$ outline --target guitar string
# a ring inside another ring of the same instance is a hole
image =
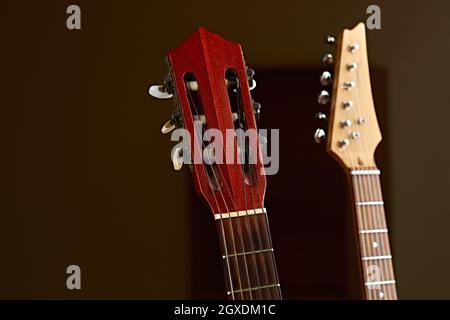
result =
[[[372,298],[372,293],[367,286],[367,291],[366,288],[365,283],[368,278],[368,274],[363,261],[362,258],[365,252],[367,252],[366,243],[364,237],[365,235],[359,233],[359,230],[364,230],[364,216],[356,204],[357,198],[359,199],[361,196],[361,192],[360,185],[354,181],[352,177],[351,170],[357,169],[359,167],[354,162],[353,158],[353,154],[351,154],[346,146],[344,146],[343,153],[347,158],[350,162],[350,175],[353,186],[353,201],[356,201],[353,205],[355,211],[356,227],[358,232],[357,236],[357,240],[359,243],[359,263],[361,267],[363,275],[362,274],[363,282],[362,288],[363,287],[364,294],[370,301]],[[338,81],[337,85],[339,90],[340,83]],[[340,49],[343,50],[343,47]],[[337,108],[337,105],[334,107]],[[354,108],[357,109],[357,106]],[[340,65],[341,67],[342,61]]]
[[[228,257],[228,251],[227,244],[225,240],[225,230],[223,224],[220,227],[222,232],[223,244],[226,257],[227,270],[228,272],[230,286],[230,290],[232,297],[233,301],[235,299],[234,294],[234,287],[232,279],[230,264]],[[194,103],[189,89],[187,88],[186,87],[186,91],[188,94],[189,99],[192,103],[193,104],[197,114],[198,114],[198,111]],[[205,166],[202,161],[202,167],[204,170],[205,175],[208,177],[208,181],[210,185],[212,184],[208,173],[207,172],[206,166]],[[220,207],[218,203],[218,201],[215,195],[214,191],[213,190],[212,194],[218,211],[220,211]],[[195,136],[194,138],[198,145],[199,143]],[[204,148],[204,144],[202,140],[202,145]]]
[[[230,191],[229,191],[227,183],[225,181],[224,176],[219,166],[217,166],[219,172],[229,194],[236,212],[238,211],[237,207],[233,199],[233,197]],[[238,239],[240,234],[241,245],[244,253],[245,251],[245,247],[243,241],[242,232],[242,228],[240,222],[240,217],[236,217],[236,218],[238,222],[238,226],[236,229],[240,228],[241,232],[240,233],[238,229]],[[247,275],[248,283],[248,288],[251,288],[250,279],[247,264],[245,259],[245,255],[243,255],[244,259],[244,263],[246,275]],[[230,216],[226,219],[229,221],[230,225],[232,228],[232,232],[234,235],[234,230],[232,226],[232,219],[235,219]],[[236,261],[236,265],[239,265],[238,256],[238,255],[234,255],[233,257]],[[250,295],[250,300],[253,300],[253,296],[250,289],[250,291],[248,291]],[[239,272],[239,276],[241,276],[240,269],[237,271]],[[236,254],[238,253],[236,249],[235,251]],[[241,292],[242,290],[242,286],[241,288]]]
[[[256,254],[253,245],[253,241],[251,233],[251,228],[247,218],[245,219],[248,228],[247,228],[250,241],[252,248],[251,250],[254,257],[255,267],[256,272],[255,273],[257,280],[258,285],[256,290],[249,290],[250,295],[252,300],[252,291],[258,290],[260,294],[260,297],[262,297],[261,292],[259,279],[258,270],[256,259]],[[240,114],[240,110],[239,95],[240,91],[239,82],[238,78],[236,78],[236,84],[237,86],[236,90],[237,106],[238,115]],[[241,242],[244,252],[246,252],[245,246],[243,240],[243,235],[242,226],[240,221],[240,217],[237,217],[238,221],[238,232],[240,229]],[[244,263],[246,267],[249,286],[247,287],[252,288],[250,281],[250,277],[248,271],[246,255],[243,255]],[[243,169],[242,175],[243,177],[244,195],[245,209],[247,206],[244,171]],[[237,207],[228,186],[225,182],[225,186],[235,207]],[[222,179],[225,181],[223,173],[219,167],[219,171],[222,176]],[[248,217],[248,210],[246,209],[245,212],[245,216]],[[260,231],[258,227],[257,234],[260,237]],[[239,124],[241,124],[241,119],[238,117]],[[253,209],[256,210],[255,206],[253,204]],[[238,259],[237,255],[235,258]]]
[[[374,219],[370,212],[369,206],[363,206],[359,207],[355,204],[360,215],[362,226],[362,230],[372,229],[371,223],[370,221]],[[359,202],[371,201],[370,192],[364,184],[365,176],[356,176],[355,180],[358,186],[360,193]],[[364,256],[369,257],[374,256],[373,249],[370,244],[371,234],[362,234],[360,238],[365,249]],[[363,261],[361,261],[363,267],[367,282],[373,279],[369,277],[369,271],[377,273],[377,269],[369,269],[372,264],[371,260]],[[377,287],[367,286],[364,284],[365,291],[369,293],[368,295],[370,300],[379,299],[379,293],[377,296],[376,291]],[[368,151],[367,143],[365,137],[362,137],[363,143],[359,141],[361,139],[354,139],[358,148],[366,154]],[[361,100],[359,94],[359,88],[356,91],[356,103],[355,110],[358,117],[363,116],[361,113]],[[355,72],[357,85],[359,85],[359,69],[361,65],[361,59],[358,63],[359,68]],[[357,122],[359,119],[352,119]],[[369,169],[364,167],[361,169]],[[375,239],[377,236],[375,233]]]
[[[256,185],[258,198],[260,203],[264,203],[263,202],[262,196],[259,184],[258,175],[255,171],[256,169],[255,165],[250,166],[250,160],[247,164],[249,173],[250,181],[250,186],[253,186],[253,174],[256,179]],[[272,240],[268,218],[267,212],[263,212],[265,220],[265,231],[268,238],[267,240],[269,248],[273,250],[273,245]],[[275,282],[279,284],[279,279],[275,260],[274,256],[273,251],[269,251],[272,268],[274,272]],[[262,243],[260,229],[259,217],[255,217],[255,223],[257,230],[258,238],[261,249],[262,247]],[[255,210],[255,200],[253,187],[251,187],[251,192],[253,207]],[[280,288],[278,285],[277,290],[280,300],[282,296]],[[237,95],[237,100],[238,110],[240,110],[239,95]],[[270,284],[269,283],[266,270],[265,271],[266,283]],[[260,158],[260,152],[257,152],[257,163]],[[256,151],[260,150],[257,144],[256,146]],[[267,259],[264,259],[264,267],[266,264]],[[271,296],[270,289],[268,287],[269,293],[269,297]],[[259,137],[257,135],[257,142],[259,141]],[[244,168],[242,168],[242,169],[244,173]],[[263,166],[261,169],[264,170]]]
[[[256,165],[250,166],[250,163],[248,163],[248,167],[250,174],[250,185],[254,185],[252,180],[254,175],[256,179],[256,185],[258,198],[260,203],[263,203],[263,196],[259,186],[258,173],[256,173]],[[269,248],[273,249],[273,245],[267,212],[263,213],[265,220],[265,231],[268,237],[267,241]],[[269,252],[273,272],[274,272],[275,281],[278,285],[279,280],[277,268],[274,254],[273,250]],[[282,295],[280,285],[276,289],[278,294],[278,298],[281,299]],[[258,231],[260,230],[260,226],[259,219],[255,219]],[[253,205],[255,207],[255,203],[254,199],[253,188],[251,188]],[[261,156],[260,152],[257,152],[257,161],[260,160],[261,162]],[[260,151],[259,145],[256,145],[256,151]],[[262,166],[260,170],[265,170]],[[257,140],[259,142],[259,136]],[[266,278],[268,282],[268,280],[266,274]],[[269,296],[270,294],[270,288],[269,290]],[[266,259],[263,260],[266,261]]]
[[[261,237],[262,235],[259,221],[259,217],[255,215],[253,224],[256,228],[257,237],[257,241],[260,249],[269,249],[264,247],[263,242]],[[252,175],[250,163],[250,157],[247,162],[250,181],[249,183],[250,185],[252,204],[254,210],[256,210],[254,193],[253,190],[254,188],[252,180]],[[266,285],[271,285],[271,284],[268,278],[266,262],[266,251],[261,253],[263,260],[263,278],[265,278]],[[245,157],[244,162],[241,167],[243,175],[244,193],[246,193],[245,180],[245,162],[247,160]],[[237,107],[238,113],[240,113],[240,97],[239,93],[236,97]],[[270,288],[267,288],[268,292],[268,298],[271,299]],[[246,145],[244,136],[244,153],[245,151]],[[251,225],[253,225],[249,223],[249,230],[252,230]],[[262,297],[262,292],[260,288],[260,294]],[[255,264],[256,262],[256,253],[255,255]],[[267,230],[265,234],[267,235]],[[250,144],[249,149],[250,151]],[[259,202],[262,203],[262,201]]]
[[[377,218],[377,210],[372,205],[363,206],[364,213],[366,217],[367,223],[367,229],[381,229],[381,225],[379,225]],[[365,175],[358,178],[360,184],[365,193],[364,198],[360,201],[375,201],[371,187],[368,182],[369,176]],[[374,264],[374,266],[379,268],[380,272],[380,278],[372,279],[375,281],[382,281],[384,277],[385,271],[385,260],[378,260],[378,265]],[[373,244],[370,234],[366,239],[366,240],[370,249],[368,256],[378,256],[383,254],[377,254],[374,249]],[[381,297],[381,293],[383,288],[381,284],[373,286],[372,290],[375,295],[375,299],[379,300],[383,297]],[[372,236],[378,244],[383,242],[379,240],[380,234],[375,234]],[[376,248],[385,247],[381,245]],[[387,295],[383,293],[385,299]],[[363,168],[365,169],[371,169],[370,168]],[[374,272],[378,272],[375,269]]]
[[[269,254],[270,254],[270,258],[272,263],[272,269],[274,272],[275,282],[279,284],[279,278],[274,253],[272,250]],[[273,246],[271,234],[267,212],[263,213],[265,219],[266,229],[268,236],[269,247],[273,249]],[[260,190],[258,178],[257,173],[255,172],[257,191],[258,197],[259,195],[260,202],[262,202],[262,194]],[[278,294],[278,298],[282,300],[282,295],[280,286],[279,285],[276,289]],[[257,169],[255,167],[251,167],[252,171]],[[252,177],[253,174],[249,175]],[[260,169],[264,170],[263,168]],[[259,221],[258,224],[259,226]]]
[[[360,259],[367,254],[367,250],[366,243],[364,237],[367,236],[358,232],[359,241],[360,251]],[[359,208],[355,205],[357,224],[358,230],[365,230],[365,225],[363,216]],[[354,196],[354,200],[357,201],[362,198],[360,186],[357,181],[356,178],[352,177],[353,183]],[[362,269],[364,282],[363,284],[364,292],[370,300],[372,297],[371,291],[367,290],[364,283],[368,280],[367,270],[366,270],[364,265],[364,261],[361,260]]]
[[[373,178],[374,193],[377,199],[383,199],[382,194],[380,177],[377,176]],[[392,280],[394,279],[392,259],[387,261],[386,262],[386,268],[387,280]],[[379,216],[380,224],[384,225],[387,230],[387,222],[385,217],[384,206],[379,206]],[[389,255],[393,256],[390,249],[389,237],[387,232],[382,238],[383,245],[388,251]],[[387,285],[389,292],[389,299],[395,299],[396,295],[396,291],[395,284]]]
[[[363,230],[372,229],[372,225],[371,221],[374,221],[374,212],[370,210],[371,206],[361,206],[359,209],[363,226]],[[365,181],[366,176],[365,175],[355,178],[359,186],[362,196],[360,200],[361,202],[370,201],[373,199],[369,186],[366,186]],[[370,244],[370,234],[360,236],[366,249],[366,256],[370,257],[375,255],[372,247]],[[360,139],[354,139],[358,148],[366,154],[368,154],[369,150],[367,141],[364,136],[361,143]],[[361,112],[361,101],[359,93],[359,88],[356,91],[356,107],[355,105],[356,114],[360,117],[364,116]],[[370,298],[373,299],[375,294],[375,299],[379,299],[380,295],[375,292],[378,287],[367,286],[367,289],[370,293]],[[367,267],[372,266],[370,260],[361,262],[365,270],[364,271],[368,277],[369,268]],[[361,59],[357,62],[359,68],[355,70],[356,84],[359,85],[359,71],[361,64]],[[380,261],[382,270],[384,261]],[[359,119],[352,119],[357,122]],[[365,167],[364,167],[361,169],[370,169]],[[375,238],[377,239],[377,234],[375,234]],[[376,270],[372,270],[372,272],[376,272]]]
[[[251,246],[252,252],[255,252],[252,233],[252,229],[251,224],[249,220],[252,219],[248,214],[247,207],[247,193],[245,181],[245,162],[246,158],[244,158],[244,164],[241,164],[243,188],[244,192],[244,199],[245,205],[246,219],[245,219]],[[236,77],[237,90],[236,95],[236,102],[238,115],[239,127],[241,129],[243,129],[241,119],[239,116],[241,114],[240,105],[240,98],[242,93],[240,85],[239,78]],[[256,276],[258,287],[259,288],[261,287],[259,276],[259,271],[257,260],[256,253],[252,254],[255,267]],[[256,233],[259,238],[260,236],[260,230],[258,226]],[[259,296],[262,299],[262,291],[258,288]],[[251,189],[252,193],[254,192],[250,182]],[[256,210],[255,206],[253,201],[253,209]],[[244,153],[245,151],[245,139],[244,141]],[[237,157],[240,156],[238,151]],[[255,219],[258,219],[255,214]],[[249,94],[249,95],[251,99],[251,95]],[[252,195],[253,200],[253,194]]]
[[[229,260],[228,247],[228,243],[225,236],[225,226],[221,215],[220,224],[222,231],[222,236],[224,249],[227,262],[227,267],[229,276],[230,284],[230,292],[233,300],[235,300],[235,292],[234,288],[230,261]],[[238,274],[238,283],[240,288],[236,291],[240,291],[241,297],[243,299],[242,283],[239,270],[239,266],[236,259],[235,261]],[[186,86],[185,88],[191,101],[197,115],[200,115],[197,107],[190,91]],[[226,208],[229,217],[230,215],[230,211],[228,207],[221,189],[219,189],[219,193],[221,197]],[[221,214],[221,210],[216,197],[215,196],[215,190],[210,190],[216,203],[217,211]],[[212,187],[211,181],[202,157],[202,166],[204,169],[205,174],[208,178],[208,181]],[[230,224],[232,237],[232,241],[234,252],[236,254],[236,246],[235,244],[232,224]],[[218,180],[214,170],[212,170],[213,176],[215,180],[216,185],[219,186]],[[202,138],[202,147],[205,148],[205,144]],[[194,139],[198,139],[195,136]]]
[[[362,211],[366,219],[369,226],[371,221],[375,226],[381,226],[379,219],[380,212],[378,206],[363,206]],[[371,178],[368,176],[361,176],[362,183],[366,186],[366,196],[368,196],[368,199],[364,199],[361,201],[377,201],[382,199],[378,199],[374,193],[373,187],[373,183],[370,183]],[[361,109],[361,99],[359,89],[355,91],[357,99],[356,108],[360,116],[366,116],[360,113]],[[388,268],[388,261],[384,259],[379,262],[379,266],[382,271],[382,275],[386,275]],[[360,142],[358,147],[362,148],[365,152],[365,154],[369,154],[370,150],[367,139],[362,139],[362,147]],[[373,237],[376,239],[377,243],[380,243],[383,249],[386,247],[384,242],[384,238],[383,234],[375,234]],[[381,250],[374,250],[373,245],[368,244],[370,256],[374,255],[374,256],[378,255],[373,251],[383,251]],[[359,68],[355,71],[356,77],[356,82],[358,86],[360,82]],[[360,56],[359,66],[361,66],[363,61],[368,61]],[[377,299],[382,298],[380,294],[382,286],[379,288],[380,292],[378,292]],[[369,235],[366,240],[370,239]],[[358,143],[361,139],[357,139]],[[380,249],[380,246],[376,247]],[[385,294],[384,298],[387,298]],[[367,169],[372,169],[368,167]]]

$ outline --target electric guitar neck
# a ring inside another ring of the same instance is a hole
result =
[[[387,299],[397,299],[396,288],[383,201],[380,183],[380,171],[375,164],[374,153],[381,139],[381,134],[378,124],[372,96],[367,51],[365,29],[365,25],[361,23],[351,30],[344,30],[338,42],[338,50],[333,78],[328,70],[322,74],[321,81],[324,86],[332,86],[333,90],[332,99],[325,89],[319,96],[319,103],[324,104],[331,102],[327,143],[327,151],[338,161],[348,174],[351,187],[358,243],[363,290],[365,298],[370,300]],[[315,137],[318,142],[325,138],[325,131],[318,129]],[[332,63],[333,57],[329,54],[324,57],[324,62]],[[330,43],[335,39],[329,37]]]

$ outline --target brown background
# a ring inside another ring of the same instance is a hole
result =
[[[254,95],[268,114],[278,114],[278,122],[291,117],[287,107],[275,98],[284,94],[261,84],[303,77],[299,87],[289,91],[290,102],[299,99],[298,108],[308,108],[301,121],[311,127],[299,127],[298,145],[286,144],[301,161],[292,163],[288,155],[281,158],[280,174],[297,176],[302,196],[321,195],[320,201],[325,202],[333,190],[344,196],[343,184],[331,184],[325,173],[330,172],[339,178],[338,167],[329,162],[310,168],[301,164],[325,157],[321,148],[310,145],[312,123],[305,117],[314,114],[316,106],[300,103],[315,98],[319,87],[302,85],[309,79],[316,82],[320,59],[327,49],[322,40],[325,35],[354,25],[367,17],[365,10],[372,1],[154,1],[75,1],[82,9],[82,31],[70,31],[65,27],[66,7],[74,1],[3,1],[0,7],[2,136],[2,199],[0,203],[0,298],[195,298],[209,289],[198,288],[194,258],[203,252],[196,250],[194,232],[205,231],[203,240],[216,241],[206,221],[203,229],[198,229],[188,171],[173,173],[169,160],[170,140],[158,133],[173,107],[170,102],[153,100],[146,95],[148,85],[160,82],[165,71],[164,56],[200,25],[227,38],[242,43],[247,63],[261,72],[261,83]],[[449,118],[448,61],[449,2],[436,1],[376,1],[382,10],[382,30],[368,32],[369,56],[376,80],[374,84],[375,102],[383,120],[384,150],[380,165],[386,172],[384,183],[400,298],[450,298],[450,254],[447,248],[450,238],[449,169],[450,157],[447,124]],[[279,199],[270,182],[278,189],[284,182],[269,178],[267,199],[275,247],[280,243],[293,243],[293,250],[281,249],[278,257],[282,283],[286,288],[286,298],[353,298],[354,272],[350,239],[346,238],[348,223],[335,217],[346,217],[344,199],[334,208],[296,206],[298,229],[291,221],[292,213],[270,211],[270,203],[280,201],[296,203],[297,197]],[[334,244],[320,255],[312,248],[327,249],[326,242],[303,242],[328,223],[335,222]],[[82,291],[67,291],[65,267],[77,263],[82,269]],[[327,274],[327,257],[338,245],[343,251],[336,266],[331,263]],[[211,280],[220,275],[218,260],[205,260],[204,268],[211,270]],[[286,251],[296,268],[287,269]],[[329,213],[320,220],[314,210]],[[302,184],[316,175],[315,185]]]

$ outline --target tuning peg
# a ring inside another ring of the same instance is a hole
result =
[[[152,85],[149,89],[149,94],[155,98],[164,99],[172,98],[173,94],[167,92],[166,87],[162,85]]]
[[[183,149],[179,147],[174,150],[171,157],[174,169],[177,171],[179,171],[182,167],[184,162],[183,159]]]
[[[334,36],[330,35],[327,35],[325,38],[325,43],[330,45],[334,45],[336,44],[336,40]]]
[[[318,103],[324,105],[325,105],[330,102],[330,96],[328,92],[324,90],[322,90],[318,97]]]
[[[252,90],[256,87],[256,81],[254,79],[255,73],[254,69],[247,67],[246,66],[246,71],[247,77],[249,84],[249,88],[250,92]]]
[[[215,160],[215,150],[210,143],[209,145],[204,148],[203,153],[203,160],[205,164],[210,165],[214,164]]]
[[[250,79],[253,79],[255,75],[255,73],[254,69],[247,67],[246,68],[247,77]]]
[[[332,65],[334,62],[334,58],[332,54],[328,53],[327,54],[326,53],[322,59],[324,65]]]
[[[253,104],[253,108],[255,116],[256,121],[259,121],[261,112],[261,108],[262,108],[260,103],[254,101]]]
[[[328,118],[326,114],[321,112],[319,112],[315,115],[315,119],[320,120],[327,120]]]
[[[314,141],[317,143],[321,143],[326,140],[326,134],[324,130],[320,128],[316,129],[316,130],[314,134]]]
[[[332,76],[330,72],[326,71],[324,71],[321,76],[320,79],[320,81],[323,86],[327,86],[331,84],[332,82]]]
[[[182,123],[181,114],[179,107],[177,107],[172,111],[172,115],[170,120],[165,123],[161,129],[162,134],[167,134],[171,132],[176,128],[182,127]]]
[[[161,129],[161,133],[163,134],[167,134],[173,131],[176,127],[175,123],[171,120],[170,120],[166,122]]]

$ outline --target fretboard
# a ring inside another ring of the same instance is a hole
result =
[[[354,170],[350,171],[350,176],[352,187],[355,212],[356,218],[357,234],[365,298],[368,300],[393,300],[397,299],[396,287],[389,242],[388,231],[385,217],[384,206],[379,176],[381,172],[376,168],[369,168],[365,170]]]
[[[220,215],[216,215],[216,223],[221,246],[222,259],[224,267],[225,279],[227,286],[227,298],[235,300],[244,300],[281,299],[281,294],[279,281],[277,273],[267,216],[265,209],[256,209],[224,214]]]

